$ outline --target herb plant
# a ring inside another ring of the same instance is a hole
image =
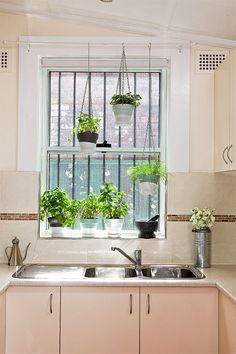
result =
[[[109,219],[119,219],[127,215],[128,213],[128,203],[123,200],[126,194],[122,191],[119,192],[116,187],[109,183],[106,183],[101,186],[99,200],[101,204],[101,211],[103,215],[104,218]]]
[[[69,227],[73,225],[76,221],[77,216],[78,212],[78,201],[74,200],[71,200],[67,193],[58,187],[44,192],[40,198],[40,218],[42,221],[46,218],[55,217],[63,226],[67,226]]]
[[[133,94],[130,92],[127,93],[122,95],[123,94],[116,95],[118,94],[113,95],[110,101],[111,106],[112,105],[123,104],[129,104],[135,107],[139,106],[140,104],[140,100],[142,99],[140,95],[138,94]]]
[[[134,181],[138,180],[141,176],[146,175],[152,175],[159,176],[163,182],[164,180],[165,182],[167,175],[166,168],[162,162],[158,160],[153,160],[155,161],[151,161],[143,162],[141,163],[136,166],[129,168],[127,172],[128,176]]]
[[[194,227],[194,230],[192,231],[197,231],[202,228],[211,228],[213,225],[215,221],[215,217],[213,215],[214,209],[207,207],[201,209],[197,207],[194,207],[191,211],[192,215],[190,219],[190,221]]]
[[[74,133],[83,133],[87,132],[94,133],[99,133],[99,125],[101,120],[100,118],[96,118],[88,114],[84,113],[80,113],[76,120],[74,130],[73,128]]]
[[[82,200],[78,201],[78,213],[80,218],[83,219],[93,219],[97,218],[100,213],[101,205],[101,204],[97,195],[93,193],[92,193],[88,195],[88,197]]]

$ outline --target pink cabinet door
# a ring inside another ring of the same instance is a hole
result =
[[[141,289],[140,335],[140,354],[218,354],[217,339],[218,323],[217,319],[218,297],[217,289],[213,288],[187,287],[161,287],[155,288],[145,288]]]
[[[4,292],[1,296],[0,294],[0,354],[5,354],[5,294]]]
[[[236,304],[229,299],[228,297],[221,293],[220,292],[220,296],[219,300],[220,304],[219,317],[219,354],[235,354],[236,352]]]
[[[60,287],[11,287],[7,290],[6,301],[6,354],[59,354],[59,332],[60,310]]]
[[[139,354],[139,289],[135,288],[119,287],[63,287],[61,290],[61,354]]]

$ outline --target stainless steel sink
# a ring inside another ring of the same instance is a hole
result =
[[[26,265],[22,267],[16,272],[13,275],[14,278],[27,279],[50,280],[73,279],[81,279],[84,275],[85,268],[83,266],[71,265],[54,265],[36,264],[31,265]]]
[[[100,266],[98,267],[91,267],[86,269],[85,273],[85,277],[92,278],[108,278],[115,279],[130,278],[137,277],[137,273],[135,269],[134,268],[124,267]]]
[[[156,279],[201,279],[205,278],[204,274],[201,272],[196,268],[192,266],[184,265],[186,266],[172,265],[161,265],[157,266],[150,266],[141,269],[142,275],[144,277],[146,277]]]

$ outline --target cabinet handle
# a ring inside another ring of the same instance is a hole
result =
[[[129,313],[132,314],[133,312],[133,297],[131,293],[130,296],[130,306]]]
[[[228,162],[225,158],[225,153],[227,149],[228,151],[228,147],[226,146],[222,153],[222,157],[225,163],[228,164]],[[227,153],[228,155],[228,152]]]
[[[228,149],[227,151],[227,155],[228,159],[230,162],[231,164],[233,162],[230,157],[229,153],[230,151],[233,146],[232,144],[231,144]]]
[[[147,294],[147,314],[150,314],[150,294]]]
[[[54,313],[53,312],[53,295],[51,292],[50,297],[50,314]]]

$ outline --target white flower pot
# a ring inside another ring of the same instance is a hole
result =
[[[83,236],[94,236],[96,232],[98,224],[98,219],[80,219],[80,228]]]
[[[80,147],[80,151],[84,153],[90,154],[95,152],[97,140],[98,140],[98,135],[97,133],[85,132],[83,133],[78,133],[77,136],[79,143]]]
[[[119,126],[123,126],[130,125],[131,123],[131,119],[133,114],[134,108],[134,106],[129,104],[118,104],[112,106],[112,109],[115,116],[116,125]]]
[[[107,230],[108,235],[110,235],[116,237],[120,234],[123,226],[124,220],[122,219],[105,219],[104,221],[105,225],[105,229]]]
[[[65,233],[65,228],[63,227],[54,227],[50,226],[50,232],[52,237],[64,237]]]
[[[96,144],[89,142],[79,142],[80,150],[81,154],[82,153],[90,154],[95,152],[96,148]]]

